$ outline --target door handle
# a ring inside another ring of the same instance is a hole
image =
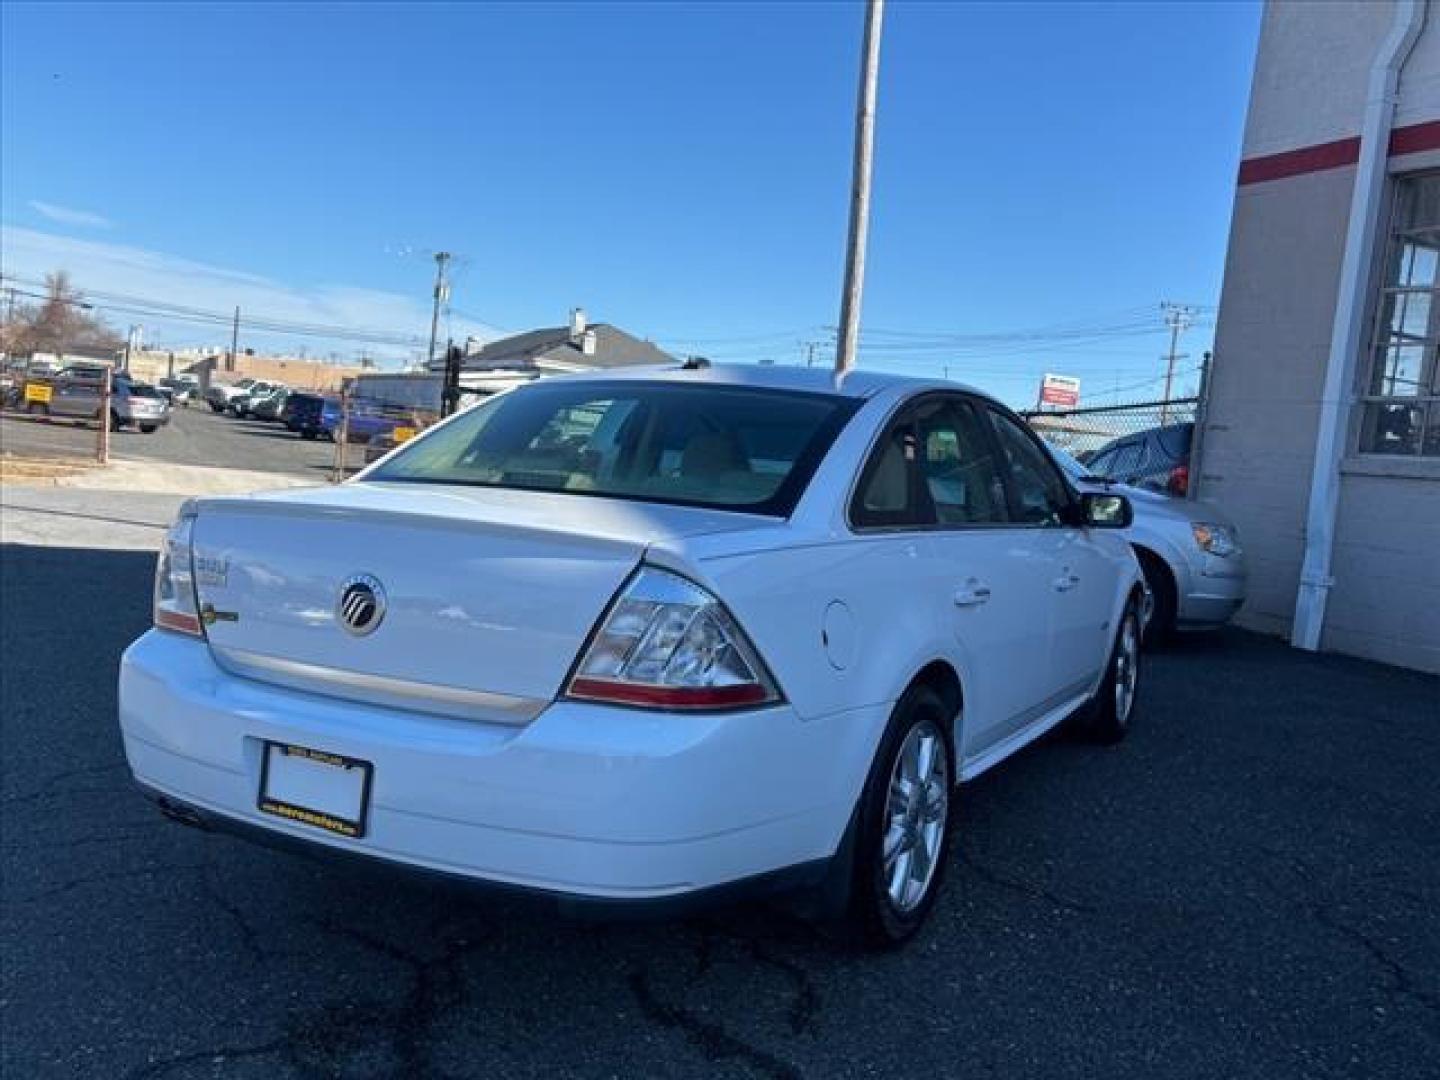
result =
[[[1053,583],[1056,590],[1061,592],[1069,590],[1080,583],[1080,577],[1067,569],[1061,576],[1055,579]]]
[[[955,606],[976,606],[986,603],[992,594],[990,588],[972,579],[954,593],[953,599]]]

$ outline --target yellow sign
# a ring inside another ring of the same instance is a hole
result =
[[[50,385],[35,383],[26,383],[24,389],[24,400],[28,403],[38,403],[47,404],[51,402],[53,389]]]
[[[406,426],[398,426],[392,429],[392,437],[397,445],[407,441],[415,437],[417,433],[417,428]]]

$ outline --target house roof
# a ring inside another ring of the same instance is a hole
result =
[[[587,328],[595,334],[595,351],[585,355],[579,340],[572,339],[568,326],[537,329],[489,343],[479,351],[465,356],[461,365],[463,371],[505,370],[543,372],[555,372],[612,368],[674,362],[673,357],[657,347],[609,324],[596,322]],[[443,370],[443,359],[431,365],[433,370]]]

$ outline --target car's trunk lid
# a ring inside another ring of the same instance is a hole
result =
[[[555,697],[595,622],[651,543],[756,525],[752,516],[579,496],[417,484],[352,483],[335,488],[201,501],[193,535],[197,588],[213,653],[222,665],[237,673],[310,691],[432,712],[508,722],[524,721]],[[385,611],[364,633],[346,627],[341,593],[356,580],[378,592]]]

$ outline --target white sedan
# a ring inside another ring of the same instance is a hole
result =
[[[138,782],[173,818],[591,902],[668,905],[742,890],[808,886],[873,942],[898,942],[915,931],[933,904],[946,862],[954,790],[1068,718],[1100,740],[1117,741],[1132,723],[1138,675],[1140,572],[1123,534],[1130,504],[1112,492],[1076,494],[1033,433],[996,400],[950,383],[762,367],[709,367],[704,362],[531,383],[454,416],[338,487],[189,502],[170,531],[158,565],[153,628],[124,653],[118,704],[127,758]]]

